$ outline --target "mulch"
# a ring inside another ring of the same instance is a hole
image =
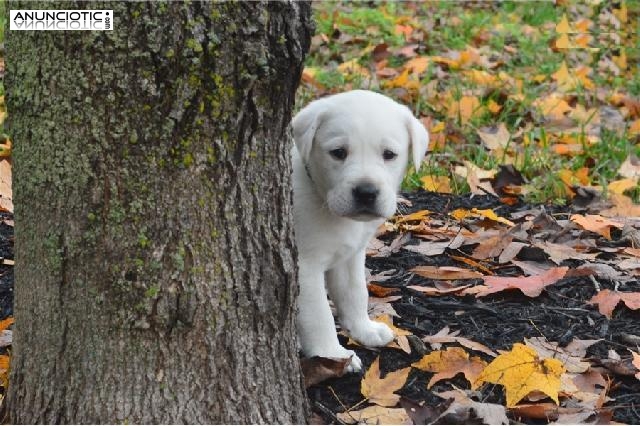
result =
[[[640,313],[629,309],[616,309],[611,320],[600,314],[595,306],[586,303],[597,291],[590,277],[568,277],[545,289],[540,296],[533,298],[526,297],[518,291],[502,292],[478,299],[470,295],[429,297],[415,290],[407,289],[407,285],[432,285],[434,281],[408,272],[412,267],[425,265],[444,266],[465,266],[452,259],[450,255],[464,255],[461,249],[449,250],[441,255],[426,257],[420,254],[401,249],[387,257],[367,257],[366,265],[374,275],[384,271],[395,270],[394,276],[379,285],[399,288],[401,299],[391,303],[400,317],[394,319],[394,325],[421,337],[435,334],[446,326],[453,330],[460,330],[460,335],[485,345],[494,350],[510,350],[513,344],[538,336],[565,345],[574,339],[603,339],[588,349],[587,359],[607,358],[607,352],[614,348],[619,354],[627,353],[626,348],[638,349],[624,340],[626,335],[640,336]],[[308,389],[314,412],[329,424],[339,422],[334,415],[363,401],[360,391],[361,375],[351,374],[325,381]],[[521,203],[511,206],[503,204],[494,196],[456,196],[418,191],[402,195],[413,203],[408,213],[428,208],[435,215],[444,216],[458,208],[494,209],[497,215],[504,216],[533,207]],[[608,396],[614,399],[605,406],[613,408],[613,421],[630,424],[640,424],[640,380],[633,377],[616,376]],[[429,390],[426,385],[433,374],[412,369],[406,385],[397,393],[416,402],[433,406],[444,401],[433,393],[450,390],[453,384],[463,389],[469,389],[468,383],[458,378],[437,383]],[[367,349],[357,346],[350,346],[363,361],[364,372],[379,355],[382,374],[404,368],[422,358],[424,348],[414,348],[411,354],[392,348]],[[505,404],[504,393],[500,386],[485,386],[482,390],[482,402]],[[572,207],[545,206],[546,210],[557,218],[566,219],[574,212]],[[522,275],[516,267],[506,267],[493,270],[499,276]],[[617,288],[621,291],[640,291],[640,280],[626,282]],[[614,282],[598,278],[601,289],[614,289]],[[535,420],[519,418],[509,415],[513,423],[536,423]],[[579,266],[580,261],[568,260],[563,265],[574,267]],[[342,345],[347,343],[345,336],[340,336]],[[392,239],[397,235],[387,235],[386,239]]]
[[[638,350],[625,340],[626,335],[640,336],[640,312],[627,309],[616,309],[611,320],[601,315],[595,307],[585,303],[597,292],[589,277],[568,277],[547,288],[536,298],[526,297],[519,292],[504,292],[478,299],[472,296],[450,296],[428,297],[419,292],[406,288],[407,285],[428,285],[434,281],[413,274],[408,270],[419,265],[460,266],[451,256],[465,254],[460,249],[429,257],[401,249],[385,257],[368,258],[366,264],[373,274],[395,269],[393,276],[381,284],[387,287],[397,287],[402,298],[392,303],[399,316],[393,323],[398,327],[409,331],[420,337],[434,334],[446,326],[453,330],[460,330],[460,335],[485,345],[494,350],[510,350],[513,344],[532,337],[543,336],[548,340],[565,344],[574,339],[603,339],[588,349],[587,356],[593,359],[606,358],[610,348],[622,353],[628,348]],[[363,401],[360,391],[361,374],[350,374],[339,378],[330,379],[309,388],[308,392],[314,412],[326,423],[337,423],[336,414]],[[417,191],[402,195],[413,203],[411,211],[426,209],[443,216],[458,208],[491,208],[502,217],[532,207],[521,203],[511,206],[505,205],[493,196],[456,196]],[[640,424],[640,381],[632,376],[615,376],[609,395],[613,400],[606,405],[613,408],[613,421],[630,424]],[[434,406],[444,401],[433,392],[449,390],[452,384],[464,389],[469,386],[461,377],[441,382],[427,390],[427,384],[432,374],[413,369],[405,385],[398,393],[416,402]],[[412,339],[412,354],[389,348],[371,349],[352,347],[363,361],[365,371],[379,355],[383,373],[403,368],[420,359],[430,349]],[[11,265],[0,264],[0,319],[13,315],[13,269]],[[0,213],[0,259],[13,259],[14,238],[11,213]],[[504,394],[498,385],[482,388],[482,402],[505,404]],[[572,207],[547,206],[547,211],[559,217],[573,213]],[[625,291],[640,291],[640,280],[625,282],[618,290]],[[499,275],[516,275],[520,272],[514,266],[494,270]],[[614,289],[614,283],[603,279],[598,279],[602,288]],[[530,419],[510,417],[514,423],[533,423]],[[577,267],[578,261],[567,261],[568,266]],[[386,235],[380,239],[392,239],[395,235]],[[345,336],[340,336],[343,344],[347,344]]]

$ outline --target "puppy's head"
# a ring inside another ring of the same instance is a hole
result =
[[[306,166],[314,186],[333,214],[362,221],[389,217],[396,211],[396,194],[406,170],[410,151],[416,171],[418,170],[428,147],[428,134],[425,128],[412,114],[409,109],[383,95],[368,91],[356,90],[324,98],[310,104],[293,118],[293,134],[300,157]]]

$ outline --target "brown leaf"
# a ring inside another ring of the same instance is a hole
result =
[[[555,283],[564,277],[569,268],[567,267],[555,267],[540,275],[526,277],[522,276],[516,277],[509,277],[487,276],[483,277],[485,285],[470,288],[463,291],[464,294],[474,294],[478,297],[482,297],[491,294],[509,289],[519,289],[526,295],[530,297],[535,297],[539,296],[545,287]]]
[[[441,267],[431,266],[419,266],[409,270],[419,275],[426,278],[447,280],[470,279],[482,278],[484,276],[479,272],[461,268],[445,266]]]
[[[379,357],[377,357],[372,364],[369,369],[365,374],[361,382],[361,394],[372,403],[382,406],[389,407],[395,406],[398,402],[400,396],[393,393],[403,387],[406,381],[411,368],[409,367],[388,373],[383,379],[381,376],[379,362]]]
[[[400,397],[400,406],[404,408],[411,419],[414,425],[431,424],[435,422],[447,409],[453,401],[453,399],[443,401],[435,405],[426,403],[420,404],[417,402],[405,397]]]
[[[611,319],[613,311],[620,301],[623,301],[628,308],[634,310],[640,309],[640,292],[632,292],[626,293],[605,289],[600,291],[590,299],[587,303],[597,305],[600,313],[610,319]]]
[[[353,411],[349,411],[337,414],[337,418],[341,421],[347,424],[362,424],[373,425],[396,424],[411,424],[411,421],[404,408],[389,408],[376,405],[372,405],[361,410]]]
[[[556,342],[549,342],[543,337],[534,337],[530,338],[525,338],[526,345],[535,349],[538,354],[541,358],[554,358],[560,360],[569,373],[581,373],[587,371],[591,367],[589,363],[582,360],[586,353],[586,341],[582,341],[584,345],[575,344],[571,347],[563,348]],[[590,340],[590,345],[597,343],[600,340]]]
[[[473,341],[464,337],[459,337],[458,335],[461,331],[450,331],[449,327],[445,326],[444,328],[434,335],[430,336],[426,336],[422,338],[423,341],[430,344],[432,348],[439,349],[442,343],[457,343],[470,349],[484,353],[493,357],[497,356],[497,353],[482,344]]]
[[[399,289],[395,288],[391,288],[380,286],[376,284],[372,283],[368,284],[367,283],[367,288],[370,294],[376,297],[384,297],[388,296],[393,293],[397,293]]]
[[[488,127],[484,127],[477,130],[477,132],[485,146],[490,150],[504,149],[508,146],[511,136],[504,123],[500,123],[496,126]]]
[[[442,351],[435,351],[422,357],[419,361],[413,363],[412,367],[425,371],[436,373],[428,383],[427,388],[431,388],[436,383],[441,380],[452,378],[461,372],[470,383],[474,383],[477,378],[485,367],[488,364],[479,357],[469,357],[469,355],[464,349],[457,347],[452,347]]]
[[[611,228],[623,229],[624,225],[623,223],[613,221],[599,215],[588,215],[584,216],[579,214],[575,214],[571,216],[571,220],[579,225],[584,229],[601,235],[611,241]]]
[[[503,405],[477,402],[469,398],[465,391],[458,389],[436,393],[439,397],[447,399],[452,398],[454,401],[441,417],[444,424],[473,424],[478,422],[474,418],[482,420],[484,424],[494,425],[499,424],[510,424],[506,414],[506,410]]]
[[[300,361],[305,383],[305,387],[307,388],[330,378],[341,377],[344,373],[345,369],[349,364],[352,358],[343,358],[339,359],[325,358],[316,356],[311,358],[304,358]]]

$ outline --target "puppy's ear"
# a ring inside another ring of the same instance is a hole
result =
[[[408,119],[408,128],[412,153],[413,164],[416,172],[418,172],[421,164],[427,151],[429,143],[429,136],[428,132],[424,126],[419,120],[415,118],[411,111],[407,109]]]
[[[301,157],[304,163],[308,162],[314,138],[317,130],[321,124],[325,114],[326,108],[323,101],[313,101],[303,109],[293,118],[292,122],[293,134],[296,146]]]

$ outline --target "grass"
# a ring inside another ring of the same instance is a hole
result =
[[[639,137],[623,129],[616,132],[601,128],[598,136],[593,114],[602,107],[614,108],[603,95],[619,93],[637,97],[640,92],[640,77],[630,69],[623,75],[617,76],[601,72],[597,61],[616,53],[620,46],[609,46],[597,37],[603,29],[594,23],[590,29],[597,50],[552,48],[559,34],[554,30],[565,14],[573,26],[583,17],[551,2],[539,1],[533,8],[531,2],[476,3],[436,2],[408,3],[401,2],[349,3],[319,2],[314,4],[317,34],[323,34],[325,42],[314,45],[307,59],[307,68],[317,70],[313,84],[303,84],[299,91],[299,105],[324,94],[359,88],[380,91],[410,106],[417,116],[429,116],[433,123],[445,123],[446,140],[426,161],[419,174],[409,173],[404,182],[405,189],[422,187],[422,176],[448,176],[455,192],[469,191],[469,185],[455,174],[455,167],[467,161],[489,171],[505,163],[512,163],[527,182],[527,197],[530,201],[564,203],[571,197],[571,188],[561,180],[582,180],[581,184],[604,186],[619,178],[617,172],[622,162],[631,154],[640,155]],[[493,69],[476,64],[448,67],[432,63],[420,76],[417,90],[404,90],[389,84],[390,77],[377,77],[372,51],[383,42],[392,53],[387,59],[386,67],[400,70],[409,59],[397,53],[404,45],[416,44],[418,56],[440,57],[450,52],[463,52],[471,47],[483,51],[487,61],[499,63]],[[572,111],[580,106],[593,115],[574,119],[582,125],[561,131],[544,115],[538,103],[550,96],[555,91]],[[512,137],[505,152],[491,152],[482,145],[477,130],[503,122]],[[569,90],[559,90],[554,77],[564,62],[569,63],[571,75],[582,65],[589,65],[592,73]],[[482,112],[470,118],[453,115],[449,105],[465,97],[475,97]],[[492,76],[507,76],[504,84],[482,85],[470,77],[471,70],[484,71]],[[583,10],[587,19],[598,22],[598,14],[607,8],[605,3]],[[571,140],[579,152],[560,155],[555,145]],[[347,72],[339,65],[354,60],[364,69]],[[640,7],[629,5],[629,20],[639,19]],[[410,41],[402,30],[408,28],[424,37]],[[435,95],[428,94],[424,88],[435,83]],[[637,201],[640,191],[632,188],[628,193]],[[488,106],[492,103],[501,107],[498,112],[490,112]],[[637,60],[639,55],[629,46],[629,55]],[[624,117],[627,130],[633,117]]]

